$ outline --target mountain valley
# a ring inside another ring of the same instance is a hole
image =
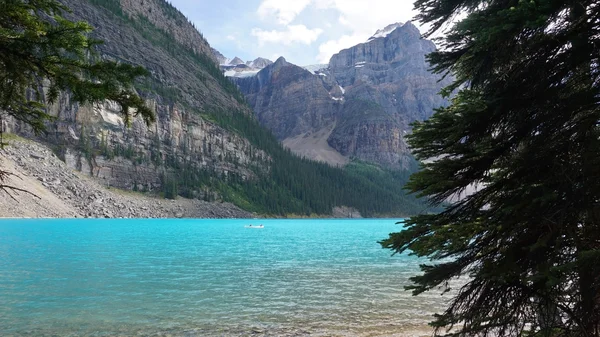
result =
[[[281,58],[273,62],[260,58],[247,62],[237,58],[220,67],[223,60],[185,16],[164,0],[133,1],[129,0],[60,0],[73,12],[64,14],[67,19],[88,21],[95,29],[93,36],[105,42],[97,48],[102,58],[144,66],[151,74],[136,84],[136,89],[156,115],[156,122],[148,126],[137,117],[128,128],[117,112],[117,106],[109,101],[94,106],[71,104],[69,92],[64,92],[56,102],[48,106],[48,111],[55,119],[46,124],[46,134],[36,134],[24,123],[8,118],[2,120],[2,131],[38,141],[49,147],[67,168],[91,177],[102,186],[139,192],[172,199],[182,197],[210,202],[229,202],[246,211],[266,216],[330,216],[336,207],[352,207],[365,216],[398,216],[418,213],[428,209],[423,202],[401,190],[416,162],[399,164],[397,160],[408,153],[391,148],[397,145],[403,146],[401,118],[386,116],[380,108],[362,100],[371,87],[385,84],[360,78],[356,80],[344,77],[339,70],[343,61],[331,63],[327,69],[301,68]],[[381,65],[364,54],[365,61],[350,62],[372,62],[363,69],[371,71]],[[363,154],[386,148],[390,153],[371,158]],[[338,168],[308,160],[313,158],[345,167]],[[281,145],[280,141],[306,158],[297,157]],[[310,105],[308,109],[301,109],[300,100]],[[242,76],[226,77],[232,72],[246,74]],[[397,134],[395,141],[383,131]],[[368,119],[356,118],[362,114],[368,115]]]

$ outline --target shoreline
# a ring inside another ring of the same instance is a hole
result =
[[[45,218],[49,219],[62,218],[179,218],[212,219],[218,218],[261,219],[356,219],[362,218],[358,210],[343,206],[334,208],[331,215],[307,215],[290,214],[282,216],[252,213],[241,209],[233,204],[225,202],[208,202],[196,199],[188,199],[181,197],[173,200],[138,192],[107,187],[92,177],[70,168],[53,153],[46,145],[10,134],[7,138],[8,143],[4,148],[0,148],[0,167],[11,174],[5,183],[32,193],[13,191],[9,194],[5,191],[0,190],[0,219]]]
[[[23,192],[11,191],[11,196],[5,191],[0,191],[0,218],[180,218],[252,218],[257,216],[232,204],[180,198],[174,200],[164,199],[130,191],[124,191],[113,188],[107,188],[92,178],[69,168],[47,147],[33,141],[14,137],[9,140],[9,144],[0,150],[0,167],[12,174],[5,183],[28,191],[36,195]]]

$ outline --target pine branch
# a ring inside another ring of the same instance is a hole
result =
[[[7,195],[11,197],[14,201],[18,201],[13,195],[10,191],[15,191],[25,193],[33,196],[38,199],[42,199],[40,197],[34,193],[27,190],[10,185],[3,183],[8,180],[8,178],[12,176],[22,180],[22,178],[10,172],[4,170],[0,170],[0,190],[4,191]]]

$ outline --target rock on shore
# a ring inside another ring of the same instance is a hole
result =
[[[28,191],[36,195],[23,192],[10,191],[13,198],[4,191],[0,191],[0,217],[45,217],[129,218],[245,218],[252,217],[251,213],[242,210],[230,203],[211,203],[198,200],[183,199],[171,200],[156,198],[138,193],[107,188],[90,178],[68,168],[49,148],[29,140],[13,139],[4,149],[0,149],[0,168],[9,171],[12,175],[5,183]]]

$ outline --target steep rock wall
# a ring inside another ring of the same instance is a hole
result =
[[[108,185],[127,189],[138,188],[153,190],[161,185],[161,177],[170,174],[170,166],[193,162],[194,168],[209,170],[217,176],[234,172],[243,177],[252,176],[256,170],[268,170],[269,158],[264,151],[255,148],[245,139],[211,121],[210,115],[217,113],[251,113],[241,101],[233,85],[220,74],[210,47],[206,41],[184,16],[163,0],[93,0],[87,1],[59,0],[73,11],[64,15],[70,19],[88,21],[95,29],[92,36],[105,42],[97,48],[102,58],[144,66],[151,74],[135,86],[156,114],[156,122],[148,127],[141,119],[134,119],[130,128],[125,127],[114,103],[106,102],[98,106],[83,106],[71,103],[69,94],[65,93],[47,111],[57,118],[47,124],[47,134],[34,135],[28,127],[11,119],[4,119],[3,131],[13,132],[45,142],[57,151],[70,166],[100,179]]]

